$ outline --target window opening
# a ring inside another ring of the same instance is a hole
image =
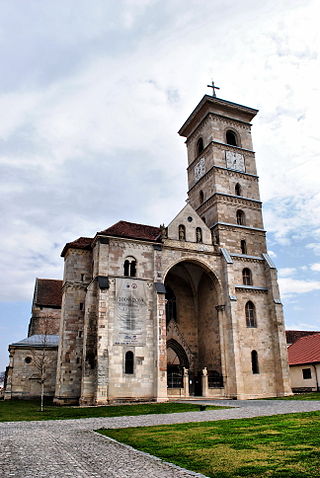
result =
[[[235,193],[237,196],[241,196],[241,187],[239,183],[238,182],[235,186]]]
[[[197,227],[196,230],[196,241],[197,243],[201,243],[203,242],[202,235],[202,229],[199,227]]]
[[[311,369],[309,368],[305,369],[302,369],[303,379],[311,379],[312,377],[311,373]]]
[[[179,239],[180,241],[184,241],[186,240],[186,236],[185,227],[184,225],[179,225]]]
[[[136,260],[132,257],[128,257],[124,262],[124,276],[129,277],[136,277]]]
[[[247,247],[246,240],[241,240],[240,245],[242,254],[247,254]]]
[[[200,190],[199,195],[199,199],[201,205],[204,201],[204,194],[202,190]]]
[[[252,273],[250,269],[248,268],[244,268],[242,272],[243,280],[243,284],[246,285],[251,285],[253,284],[252,277]]]
[[[197,155],[198,155],[204,150],[204,146],[203,139],[204,138],[200,137],[197,142]]]
[[[227,144],[235,146],[237,146],[237,140],[236,135],[233,131],[229,130],[226,133],[226,140]]]
[[[171,320],[177,321],[177,320],[176,297],[172,289],[166,285],[166,292],[165,296],[166,302],[165,308],[166,306],[166,324],[168,325]]]
[[[256,350],[253,350],[251,353],[252,371],[253,374],[259,374],[259,367],[258,358],[258,354]]]
[[[246,323],[247,327],[252,328],[253,328],[257,327],[256,322],[256,313],[254,304],[250,301],[248,301],[245,306]]]
[[[128,351],[125,355],[125,373],[128,374],[133,374],[134,372],[134,355],[132,351]]]
[[[237,210],[236,214],[237,224],[240,225],[245,225],[245,215],[243,211],[241,210]]]

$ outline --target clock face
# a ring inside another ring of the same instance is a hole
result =
[[[195,180],[197,181],[198,180],[205,174],[205,159],[203,158],[202,157],[196,165],[194,169]]]
[[[235,152],[230,151],[226,151],[226,168],[244,172],[245,170],[245,164],[244,157],[242,154]]]

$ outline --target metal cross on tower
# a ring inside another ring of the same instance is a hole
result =
[[[206,86],[212,88],[212,96],[215,97],[216,97],[216,94],[215,89],[220,89],[220,88],[214,85],[214,81],[213,80],[211,85],[208,85]]]

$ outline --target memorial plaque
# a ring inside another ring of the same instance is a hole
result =
[[[128,278],[116,278],[115,321],[115,330],[114,343],[120,345],[129,345],[144,346],[146,342],[146,330],[147,302],[146,283],[143,281],[139,281]]]

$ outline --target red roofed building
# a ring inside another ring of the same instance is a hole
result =
[[[314,333],[313,331],[312,335],[303,336],[291,345],[288,348],[288,359],[290,370],[290,375],[291,385],[294,392],[305,391],[319,391],[320,377],[320,333]]]

